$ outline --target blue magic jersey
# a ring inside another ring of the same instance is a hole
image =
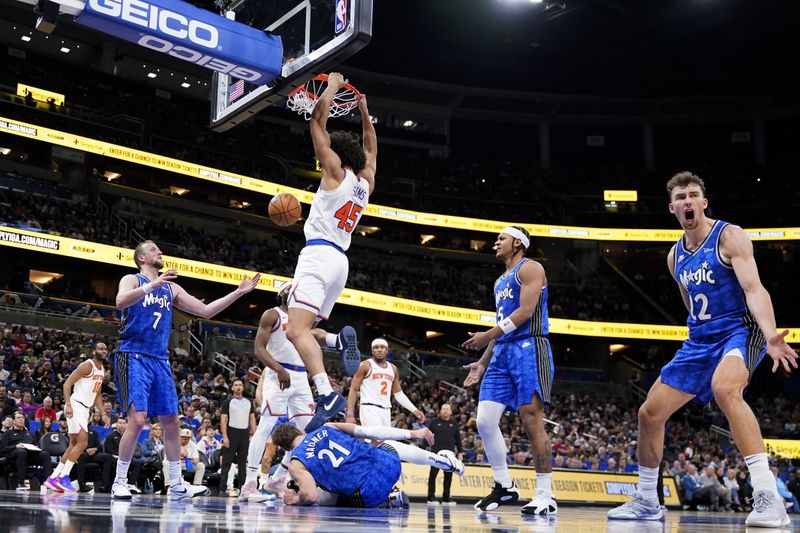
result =
[[[520,307],[521,285],[518,275],[520,268],[530,260],[524,259],[513,268],[499,277],[495,283],[494,290],[497,313],[496,317],[497,323],[509,316]],[[534,310],[532,317],[519,326],[513,331],[497,338],[496,342],[501,343],[523,339],[535,336],[547,336],[548,330],[547,285],[542,288],[539,300]]]
[[[687,322],[690,339],[701,342],[713,341],[726,336],[733,330],[743,327],[753,327],[755,323],[746,305],[745,295],[731,265],[724,261],[720,252],[720,236],[727,223],[717,220],[704,241],[692,252],[685,249],[683,238],[676,244],[674,253],[675,277],[689,295],[690,310]]]
[[[168,341],[170,336],[172,324],[172,293],[169,283],[165,284],[146,295],[141,300],[122,312],[119,352],[136,353],[166,359],[168,355]],[[141,285],[150,282],[143,274],[135,274]]]
[[[371,478],[378,477],[386,470],[391,470],[391,466],[385,464],[389,457],[399,465],[400,461],[396,454],[390,454],[334,428],[327,426],[323,426],[305,435],[290,456],[302,462],[314,478],[317,484],[327,491],[344,495],[351,495],[363,488]],[[400,472],[397,468],[397,478],[389,482],[388,489],[399,479]]]

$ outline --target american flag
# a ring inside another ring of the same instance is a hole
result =
[[[244,80],[238,80],[230,86],[229,95],[229,103],[232,103],[244,94]]]

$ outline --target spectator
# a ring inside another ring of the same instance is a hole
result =
[[[106,436],[102,444],[103,451],[113,456],[115,460],[115,465],[119,455],[119,446],[120,440],[127,428],[127,419],[120,417],[112,427],[114,430]],[[143,465],[141,447],[137,444],[129,469],[128,476],[128,487],[131,492],[135,494],[140,492],[137,483],[140,477],[141,471]]]
[[[33,403],[32,394],[31,392],[25,391],[22,395],[22,400],[18,404],[18,409],[23,413],[26,418],[31,419],[35,416],[35,414],[39,407],[37,404]],[[27,373],[29,374],[29,370]]]
[[[4,432],[0,441],[0,456],[8,457],[8,462],[16,466],[17,491],[30,491],[30,484],[26,477],[26,469],[29,464],[41,465],[42,469],[39,475],[40,483],[49,478],[52,471],[52,466],[49,454],[41,450],[34,441],[34,436],[26,427],[26,416],[20,411],[14,415],[12,428]]]
[[[777,486],[779,495],[787,502],[787,510],[793,513],[800,513],[800,504],[797,497],[789,490],[784,480],[780,477],[778,468],[772,466],[771,470],[776,479]],[[788,506],[791,503],[791,507]]]
[[[34,435],[35,442],[37,446],[43,436],[50,432],[55,430],[52,427],[52,419],[48,416],[46,416],[40,420],[40,425]]]
[[[749,512],[752,507],[750,504],[753,494],[753,489],[749,477],[749,472],[743,469],[742,469],[737,472],[736,478],[739,490],[738,493],[744,511]]]
[[[194,472],[192,485],[202,485],[205,469],[205,464],[200,460],[197,446],[193,439],[192,429],[185,427],[180,430],[180,434],[182,470],[184,474],[187,472]]]
[[[207,460],[210,461],[212,456],[215,451],[221,449],[221,444],[215,437],[215,431],[213,426],[209,425],[200,430],[202,435],[197,444],[198,452],[204,454]]]
[[[14,415],[4,415],[2,421],[2,426],[0,426],[0,432],[4,433],[12,429],[13,425]]]
[[[92,427],[88,426],[87,447],[81,454],[76,462],[76,479],[78,482],[80,492],[87,492],[91,488],[87,482],[86,477],[86,464],[94,464],[98,465],[100,472],[99,482],[95,489],[96,492],[101,492],[105,493],[110,492],[111,484],[113,481],[113,469],[115,461],[113,456],[107,453],[101,451],[101,445],[98,432]],[[66,420],[63,425],[66,426]]]
[[[150,432],[147,438],[141,444],[143,466],[142,467],[142,475],[145,481],[149,480],[153,487],[155,493],[163,492],[164,486],[164,480],[167,476],[167,466],[165,466],[166,459],[163,440],[163,428],[159,422],[151,425]]]
[[[731,495],[730,491],[726,489],[717,476],[716,467],[713,465],[708,465],[700,476],[700,483],[702,487],[710,487],[714,489],[712,492],[716,494],[717,500],[712,499],[711,504],[712,510],[717,510],[721,508],[728,510],[730,509],[731,499]]]
[[[725,475],[723,482],[724,486],[729,492],[731,505],[737,510],[743,510],[742,503],[739,498],[739,486],[736,480],[737,470],[729,467]]]
[[[40,406],[35,413],[35,420],[40,421],[45,417],[49,418],[51,422],[57,419],[57,414],[53,406],[53,400],[48,396],[44,398],[41,408]]]
[[[719,496],[714,485],[704,486],[701,483],[700,477],[697,472],[697,468],[693,463],[689,462],[686,466],[686,473],[681,479],[681,484],[683,488],[685,496],[685,500],[689,503],[690,507],[696,507],[699,505],[706,504],[711,506],[713,511],[719,500]]]
[[[452,417],[452,408],[450,404],[445,403],[441,405],[439,417],[435,418],[429,422],[428,427],[434,435],[434,443],[431,449],[435,454],[445,449],[458,454],[459,459],[463,458],[460,434],[460,426]],[[427,505],[436,505],[435,497],[436,479],[439,472],[438,468],[432,466],[429,471]],[[450,492],[452,480],[452,472],[444,472],[443,493],[441,501],[441,505],[453,505],[456,503],[450,499]]]

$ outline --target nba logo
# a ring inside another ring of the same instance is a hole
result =
[[[335,17],[335,33],[338,34],[345,30],[347,26],[347,0],[336,0]]]

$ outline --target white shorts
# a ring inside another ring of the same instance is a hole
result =
[[[262,394],[261,415],[276,417],[287,416],[291,419],[301,417],[309,421],[315,411],[315,404],[306,372],[298,372],[286,369],[291,377],[291,386],[287,389],[281,390],[277,377],[277,373],[270,369],[266,369],[267,374]]]
[[[374,426],[391,427],[391,409],[370,405],[360,405],[360,426]]]
[[[320,320],[327,320],[338,298],[345,287],[349,271],[349,263],[346,255],[334,247],[325,245],[305,246],[299,256],[293,280],[293,286],[288,302],[289,307],[300,308],[315,313]]]
[[[70,399],[70,403],[73,412],[73,416],[67,419],[68,433],[71,434],[77,434],[83,431],[88,432],[89,408],[78,402]]]

